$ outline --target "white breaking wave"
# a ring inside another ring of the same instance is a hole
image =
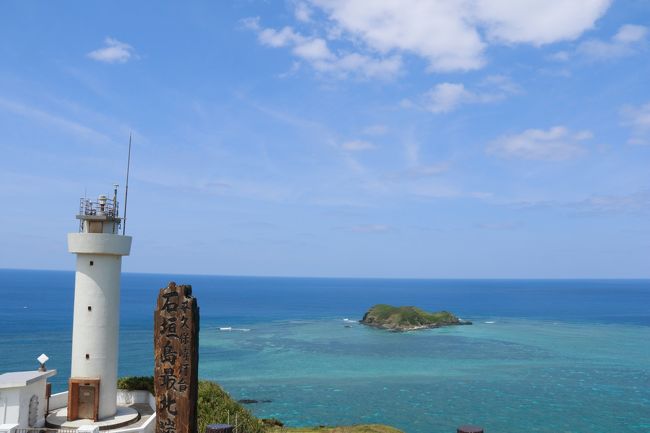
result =
[[[252,330],[249,328],[242,328],[224,327],[220,327],[219,330],[222,331],[233,331],[248,332]]]
[[[493,324],[496,322],[494,321],[486,321],[483,323],[488,324]]]

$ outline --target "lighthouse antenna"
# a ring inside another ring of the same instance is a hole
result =
[[[132,135],[130,132],[129,137],[128,156],[127,163],[126,180],[125,187],[124,210],[123,223],[122,227],[123,231],[123,235],[125,235],[126,224],[127,216],[127,203],[128,197],[129,175],[130,169],[131,147]]]

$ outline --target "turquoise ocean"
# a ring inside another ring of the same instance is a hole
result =
[[[271,401],[247,405],[257,416],[282,419],[288,426],[370,423],[387,423],[410,433],[454,432],[459,424],[474,423],[494,433],[537,432],[650,433],[650,280],[416,280],[231,277],[184,275],[124,274],[122,280],[120,375],[152,375],[152,318],[157,291],[171,281],[192,285],[201,311],[200,356],[200,377],[218,381],[234,398]],[[50,357],[47,368],[57,368],[58,374],[52,379],[55,392],[64,390],[70,363],[74,272],[0,270],[0,372],[38,368],[36,357],[44,352]],[[404,333],[391,333],[364,327],[356,322],[371,305],[378,303],[413,305],[432,310],[448,309],[463,318],[474,321],[473,325]]]

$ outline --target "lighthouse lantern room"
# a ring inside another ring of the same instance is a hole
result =
[[[68,233],[68,251],[76,255],[76,265],[71,367],[69,386],[67,420],[71,421],[77,419],[89,419],[96,421],[115,416],[117,409],[117,379],[119,327],[120,281],[122,256],[130,255],[132,237],[119,233],[122,223],[117,198],[117,184],[112,198],[100,194],[96,201],[82,197],[78,215],[79,233]]]

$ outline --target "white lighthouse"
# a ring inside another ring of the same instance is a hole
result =
[[[121,257],[130,254],[132,237],[120,233],[122,219],[119,215],[117,196],[117,184],[112,199],[101,194],[96,201],[83,198],[77,218],[80,222],[79,233],[68,233],[68,251],[77,254],[76,265],[71,370],[69,385],[67,419],[71,421],[82,418],[96,421],[116,415],[120,293]]]

